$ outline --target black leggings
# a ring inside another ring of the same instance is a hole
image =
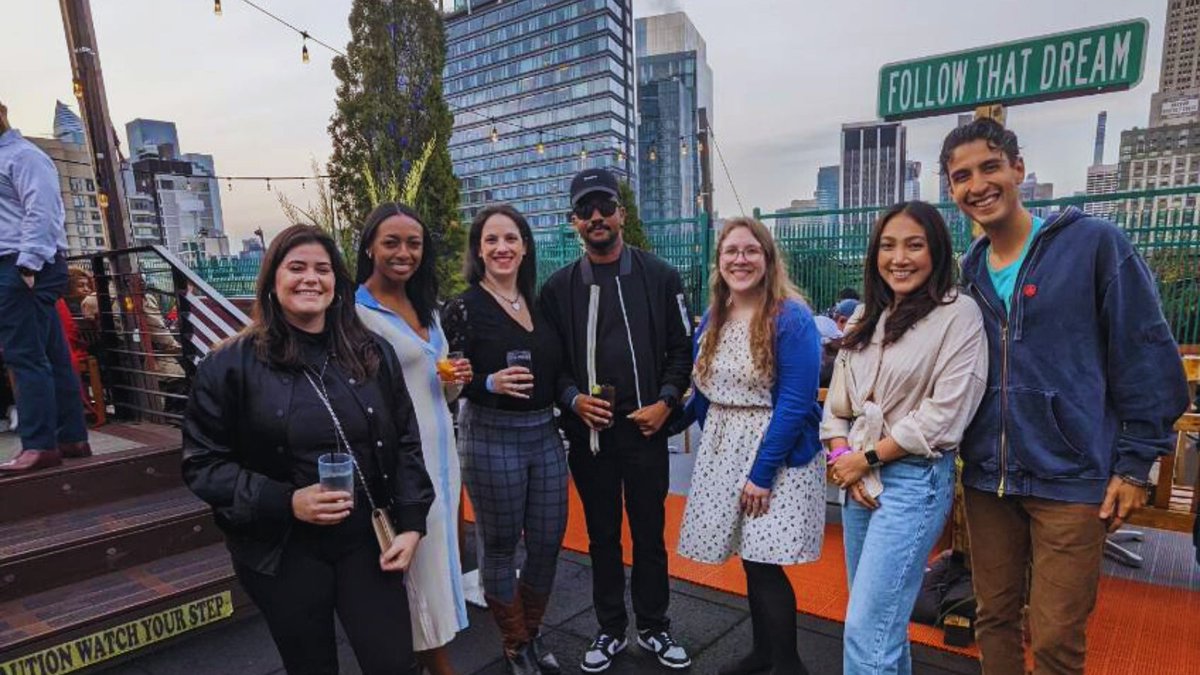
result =
[[[776,672],[800,672],[801,664],[797,653],[795,593],[781,566],[743,560],[743,566],[747,577],[748,599],[750,604],[755,652],[769,659]]]
[[[383,572],[379,566],[379,551],[365,504],[356,504],[349,518],[336,526],[317,526],[296,522],[275,576],[261,574],[235,562],[234,568],[240,583],[263,614],[289,675],[326,675],[339,672],[333,613],[340,619],[364,675],[389,675],[417,673],[412,648],[412,632],[403,574]]]

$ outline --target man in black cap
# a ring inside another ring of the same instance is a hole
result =
[[[541,306],[561,336],[566,366],[558,384],[562,423],[569,445],[569,466],[585,510],[593,569],[593,601],[601,629],[580,664],[585,673],[603,672],[626,645],[625,577],[621,544],[622,502],[628,515],[633,542],[632,598],[640,646],[654,653],[661,664],[672,669],[688,668],[691,659],[669,634],[667,555],[663,536],[669,477],[666,423],[688,385],[691,368],[691,324],[678,271],[654,255],[625,245],[621,235],[626,211],[618,200],[617,179],[605,169],[589,169],[576,174],[571,185],[572,221],[585,245],[585,256],[554,273],[542,287]],[[611,391],[612,405],[600,395]]]

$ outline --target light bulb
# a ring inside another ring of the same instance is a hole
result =
[[[214,0],[214,4],[213,11],[216,16],[222,16],[222,9],[221,0]]]
[[[497,127],[493,126],[490,133],[490,139],[492,143],[498,142],[498,132]]]

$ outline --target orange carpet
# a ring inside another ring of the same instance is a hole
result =
[[[1200,592],[1103,576],[1101,581],[1098,604],[1088,625],[1088,675],[1174,675],[1195,672],[1200,656]],[[821,559],[817,562],[786,568],[796,590],[798,611],[843,623],[848,599],[841,529],[839,525],[828,525]],[[666,503],[666,538],[671,576],[682,580],[742,596],[746,594],[745,577],[736,557],[721,565],[709,565],[689,560],[675,553],[686,502],[683,496],[670,495]],[[570,490],[570,516],[563,547],[586,554],[588,541],[581,502],[572,483]],[[942,644],[942,630],[919,624],[910,624],[909,635],[914,642],[978,659],[978,648],[959,649]],[[622,530],[625,564],[631,564],[632,546],[627,524]],[[467,520],[474,520],[469,500],[463,500]]]

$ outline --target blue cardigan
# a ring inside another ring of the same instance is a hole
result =
[[[780,466],[796,467],[804,465],[813,459],[821,448],[818,429],[822,411],[816,399],[820,362],[820,338],[810,310],[799,300],[786,300],[777,318],[775,343],[776,371],[772,391],[773,413],[748,478],[756,486],[771,489]],[[703,428],[709,404],[708,399],[693,385],[693,393],[686,405],[683,418],[675,428],[685,428],[694,420]],[[695,335],[692,358],[697,357],[701,338],[708,322],[707,311]]]

